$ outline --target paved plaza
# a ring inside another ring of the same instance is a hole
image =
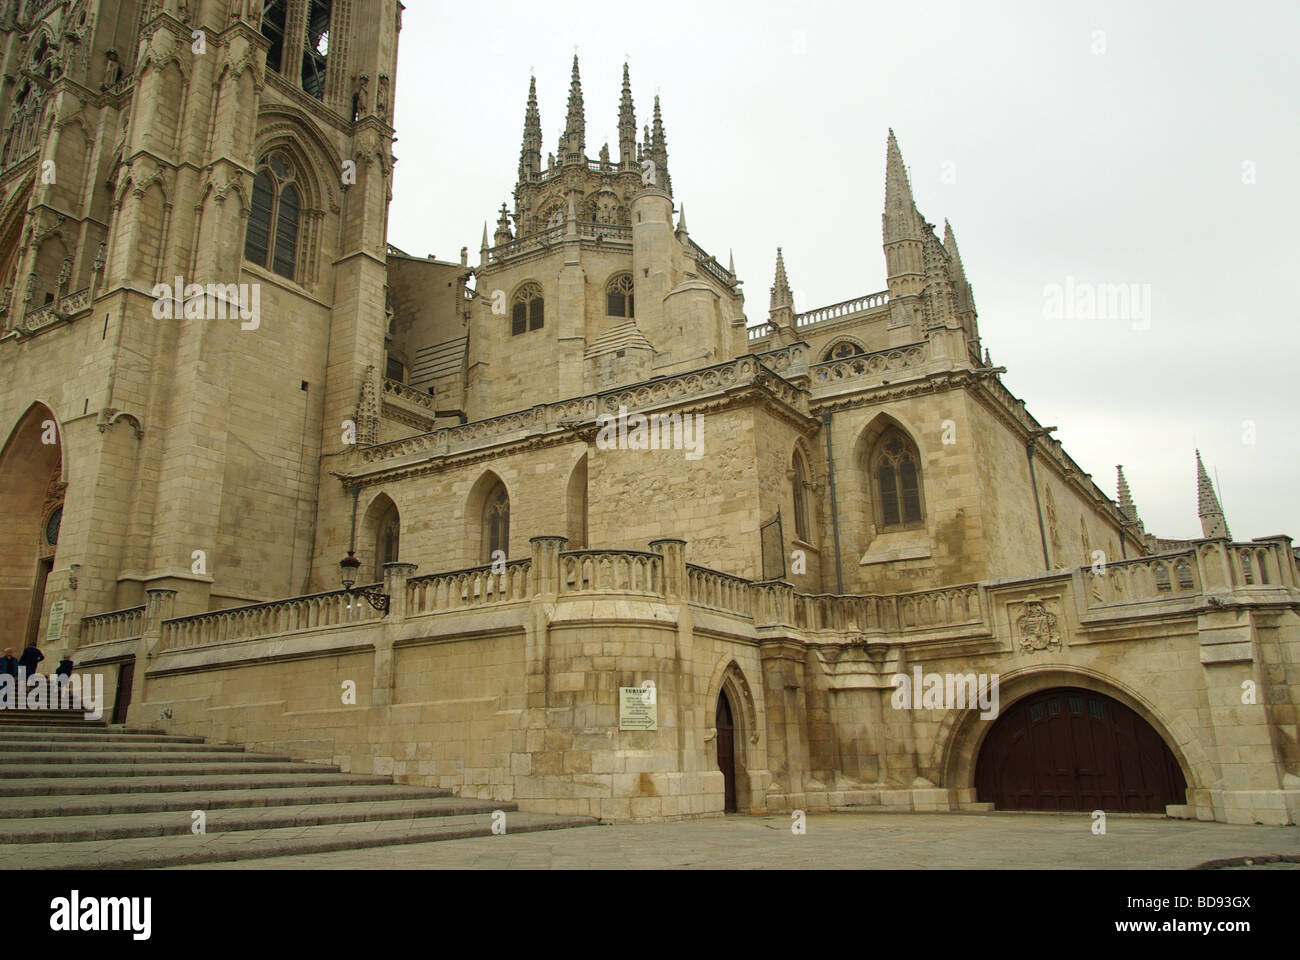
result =
[[[808,816],[804,835],[793,835],[789,816],[736,816],[669,823],[614,825],[497,836],[201,865],[194,868],[237,869],[782,869],[1187,869],[1212,860],[1271,855],[1300,855],[1300,829],[1293,827],[1242,826],[1137,816],[1109,816],[1104,835],[1094,834],[1089,814],[917,814],[837,813]],[[1273,866],[1300,868],[1298,862]]]

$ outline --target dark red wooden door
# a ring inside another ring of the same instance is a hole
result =
[[[115,724],[125,723],[132,691],[134,667],[134,659],[120,663],[113,712],[111,722]]]
[[[1167,804],[1185,804],[1186,783],[1175,757],[1156,731],[1130,708],[1107,696],[1077,688],[1056,688],[1017,701],[994,724],[981,749],[974,778],[979,801],[993,802],[998,809],[1147,811],[1162,812]]]
[[[724,692],[719,697],[716,714],[717,744],[717,756],[718,766],[724,776],[725,792],[724,811],[733,812],[737,811],[734,750],[734,729],[730,705]]]

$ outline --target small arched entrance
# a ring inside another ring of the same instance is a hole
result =
[[[738,810],[737,802],[735,748],[733,715],[729,701],[725,692],[720,692],[717,704],[715,722],[717,733],[717,764],[724,777],[724,812],[734,812]]]
[[[1186,803],[1186,782],[1175,756],[1155,729],[1132,709],[1114,699],[1094,691],[1073,687],[1058,687],[1033,693],[1016,702],[995,721],[980,749],[975,775],[977,799],[1003,810],[1104,810],[1122,812],[1164,812],[1165,805]]]

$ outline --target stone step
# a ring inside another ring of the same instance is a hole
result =
[[[45,795],[0,797],[0,818],[48,818],[64,816],[106,816],[122,814],[265,807],[310,804],[321,805],[405,799],[424,799],[452,797],[450,790],[389,783],[336,784],[331,780],[328,785],[309,785],[287,788],[235,789],[191,791],[183,790],[170,793],[122,793],[49,796]]]
[[[0,713],[0,726],[43,727],[67,728],[72,727],[103,727],[107,724],[103,719],[95,720],[87,719],[83,710],[32,710],[2,709]]]
[[[76,742],[94,744],[135,743],[144,744],[155,743],[204,744],[204,738],[152,733],[130,733],[117,730],[81,730],[62,728],[55,730],[28,730],[23,725],[6,726],[0,723],[0,741],[11,744],[22,743],[53,743]]]
[[[121,765],[200,764],[207,766],[216,763],[303,763],[281,755],[251,753],[217,745],[220,749],[205,751],[181,751],[137,750],[73,752],[48,751],[0,752],[0,779],[8,778],[10,770],[17,766],[23,767],[71,764],[117,764]]]
[[[22,753],[26,755],[51,753],[66,754],[86,753],[119,755],[134,752],[164,755],[168,757],[185,753],[238,753],[245,756],[244,748],[225,744],[210,744],[199,742],[142,741],[135,739],[124,738],[120,740],[89,740],[84,738],[54,741],[14,739],[7,735],[0,734],[0,754],[13,754]],[[263,756],[263,754],[245,754],[252,756]]]
[[[214,761],[179,763],[156,762],[124,763],[119,762],[63,764],[52,762],[32,762],[7,764],[0,768],[0,786],[28,778],[72,778],[172,776],[201,777],[221,775],[275,773],[338,772],[338,767],[297,761],[283,762],[242,759],[238,761]]]
[[[318,772],[278,773],[263,771],[258,774],[224,774],[205,776],[201,784],[195,784],[192,773],[186,772],[175,775],[136,775],[100,776],[85,778],[71,776],[0,780],[0,797],[47,796],[174,792],[193,791],[198,785],[203,791],[290,788],[304,786],[377,784],[392,785],[392,777],[331,772],[326,768]]]
[[[350,823],[425,819],[516,811],[515,805],[450,797],[419,799],[393,799],[324,804],[304,804],[209,810],[200,805],[173,812],[128,813],[106,817],[93,815],[8,819],[0,819],[0,844],[18,844],[89,841],[111,839],[191,835],[194,822],[192,813],[198,809],[205,813],[204,827],[207,834]]]
[[[392,821],[322,824],[308,828],[297,827],[247,830],[213,834],[65,842],[10,844],[0,847],[0,869],[138,869],[243,860],[474,837],[490,837],[493,821],[491,813]],[[596,819],[515,812],[506,814],[506,834],[596,825]]]

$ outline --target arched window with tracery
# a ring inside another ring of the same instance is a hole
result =
[[[502,483],[498,482],[489,492],[484,505],[482,542],[483,546],[483,553],[480,559],[483,564],[491,563],[498,558],[496,553],[500,550],[500,556],[509,557],[509,529],[510,505],[508,493]]]
[[[630,274],[624,273],[611,278],[606,285],[607,307],[607,316],[626,318],[634,318],[634,304],[633,281]]]
[[[810,542],[811,526],[808,507],[809,473],[802,452],[796,448],[792,461],[792,486],[794,510],[795,536],[805,542]]]
[[[822,362],[828,362],[833,360],[850,358],[851,357],[864,354],[863,349],[857,344],[847,340],[841,341],[831,346],[823,355]]]
[[[542,328],[544,323],[544,302],[541,285],[535,282],[527,282],[515,292],[512,303],[512,319],[511,334],[516,335]]]
[[[245,258],[290,279],[295,279],[299,242],[299,225],[301,210],[301,195],[296,184],[297,175],[293,161],[284,152],[276,152],[259,168],[254,181],[250,211],[246,235]]]
[[[924,515],[919,452],[916,447],[901,430],[892,427],[877,442],[871,461],[871,475],[875,490],[876,522],[879,530],[904,529],[920,525]]]

